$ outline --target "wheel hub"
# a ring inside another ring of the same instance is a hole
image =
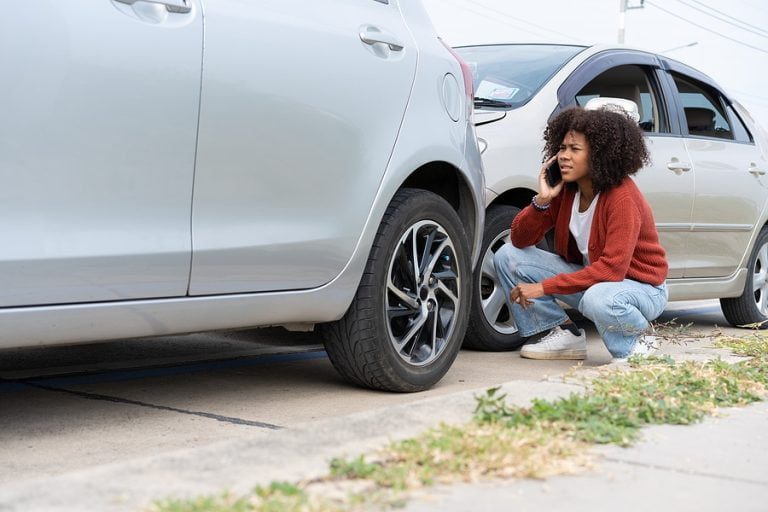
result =
[[[409,364],[416,366],[424,366],[436,360],[444,352],[455,326],[456,314],[459,309],[460,274],[454,246],[450,237],[443,227],[433,221],[419,221],[407,229],[396,248],[389,264],[388,280],[386,292],[387,328],[390,342],[400,357]]]

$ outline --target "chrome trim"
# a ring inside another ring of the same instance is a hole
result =
[[[656,223],[657,231],[670,232],[748,232],[753,230],[754,225],[744,224],[724,224],[716,223],[700,224],[678,223]]]
[[[713,223],[711,224],[694,224],[691,230],[693,232],[719,232],[723,231],[727,232],[730,231],[747,232],[752,231],[754,226],[749,224],[717,224]]]
[[[114,1],[133,6],[138,1],[142,1],[148,3],[163,5],[165,6],[167,11],[171,13],[185,14],[190,12],[192,8],[188,0],[114,0]]]
[[[657,223],[656,225],[657,231],[672,232],[688,232],[692,230],[692,224],[688,223]]]

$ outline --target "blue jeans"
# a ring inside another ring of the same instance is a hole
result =
[[[559,300],[576,309],[594,323],[612,357],[623,358],[630,354],[639,336],[647,331],[650,321],[655,319],[664,311],[669,295],[665,284],[656,286],[627,279],[620,282],[600,282],[583,291],[569,295],[544,296],[535,300],[525,309],[509,300],[510,291],[519,283],[537,283],[561,273],[569,273],[582,269],[582,265],[568,263],[558,255],[533,247],[520,249],[507,242],[495,255],[494,262],[500,282],[521,335],[527,337],[550,329],[567,321],[569,317],[555,299]]]

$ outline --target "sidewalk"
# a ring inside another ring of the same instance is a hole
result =
[[[684,427],[661,426],[644,429],[642,441],[630,448],[596,447],[597,459],[593,472],[577,476],[552,478],[545,481],[517,480],[427,488],[407,503],[406,511],[592,510],[731,510],[747,511],[768,510],[768,402],[741,409],[728,409],[718,418],[709,418],[702,424]],[[475,402],[473,395],[485,392],[479,389],[302,425],[296,428],[266,433],[252,440],[229,441],[130,462],[119,462],[52,478],[0,485],[0,511],[131,511],[144,510],[154,499],[218,494],[227,489],[239,494],[276,480],[295,481],[327,474],[330,458],[354,456],[374,450],[393,440],[411,437],[442,422],[458,424],[470,421]],[[518,380],[502,386],[511,404],[526,405],[533,397],[553,399],[584,389],[577,385],[563,382],[558,376],[537,380]],[[707,347],[706,341],[689,345],[664,347],[677,359],[703,359],[728,355],[727,351]],[[502,356],[517,357],[517,353]]]
[[[762,402],[746,408],[724,410],[720,418],[709,418],[700,424],[689,426],[655,426],[643,430],[643,441],[627,449],[613,446],[598,448],[599,457],[592,473],[576,476],[555,477],[542,481],[522,480],[479,483],[427,489],[417,498],[411,500],[404,510],[408,512],[446,512],[549,511],[592,512],[599,511],[650,512],[673,511],[720,512],[726,510],[764,512],[768,509],[768,403]]]

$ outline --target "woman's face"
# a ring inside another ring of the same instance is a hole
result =
[[[589,145],[586,138],[582,133],[571,130],[565,136],[558,152],[558,162],[561,169],[563,180],[567,183],[577,182],[589,176]]]

